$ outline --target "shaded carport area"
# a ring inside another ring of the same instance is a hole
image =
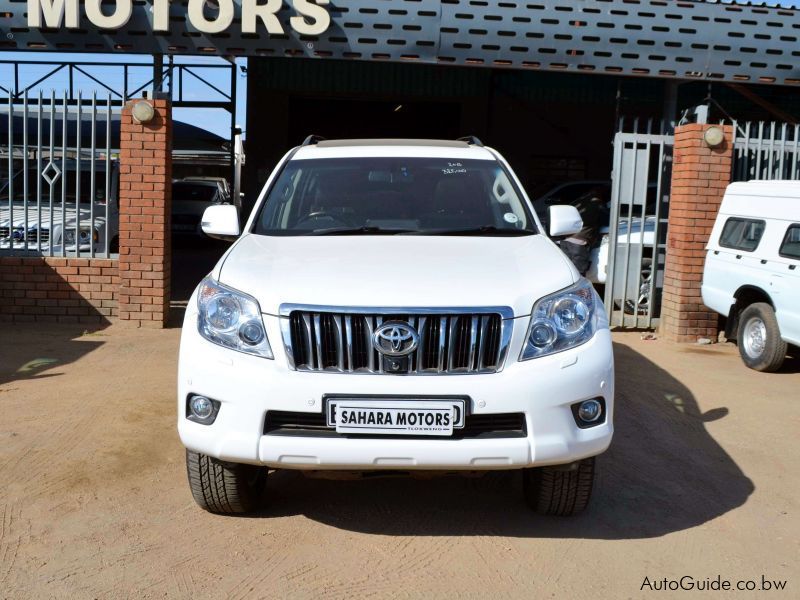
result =
[[[245,171],[247,198],[252,204],[252,192],[264,184],[272,167],[286,151],[312,133],[329,139],[350,138],[395,138],[454,139],[471,134],[503,153],[528,189],[543,188],[568,179],[608,179],[611,167],[611,148],[617,112],[617,79],[611,78],[430,65],[344,61],[301,61],[279,58],[249,58],[248,77],[259,84],[248,87],[248,162]],[[655,80],[627,80],[628,93],[642,99],[631,103],[637,112],[661,116],[661,91],[665,84]]]
[[[178,180],[186,178],[224,178],[231,186],[233,177],[231,165],[230,141],[204,129],[187,123],[173,122],[173,179]],[[199,282],[211,269],[231,243],[213,239],[197,233],[196,229],[190,232],[176,231],[174,226],[171,233],[171,306],[177,310],[172,320],[179,318],[182,308]],[[174,193],[171,201],[176,200]]]
[[[501,152],[514,169],[533,200],[566,182],[611,180],[615,133],[670,134],[681,118],[693,118],[695,107],[710,108],[709,119],[767,120],[800,111],[796,94],[792,88],[770,85],[750,85],[744,95],[741,85],[614,75],[442,65],[271,57],[248,59],[247,133],[248,160],[244,170],[245,211],[252,207],[269,174],[285,152],[312,134],[329,139],[388,138],[451,139],[471,135]]]

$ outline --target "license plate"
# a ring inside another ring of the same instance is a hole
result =
[[[333,398],[328,400],[326,412],[328,427],[335,427],[340,434],[416,435],[447,436],[452,435],[455,428],[464,428],[464,400],[457,399],[453,400],[357,399]]]

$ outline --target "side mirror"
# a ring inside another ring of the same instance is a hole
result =
[[[554,205],[549,207],[548,211],[549,219],[549,233],[551,237],[568,236],[578,233],[583,227],[583,222],[579,212],[573,205]]]
[[[229,204],[222,204],[210,206],[206,208],[203,214],[201,223],[202,231],[210,237],[229,241],[233,241],[240,235],[239,216],[238,210],[236,206]]]

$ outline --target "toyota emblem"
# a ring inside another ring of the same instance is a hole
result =
[[[407,355],[411,353],[418,347],[419,341],[419,335],[415,329],[407,323],[396,321],[391,321],[383,324],[374,332],[372,339],[373,345],[378,352],[386,356],[398,357]]]

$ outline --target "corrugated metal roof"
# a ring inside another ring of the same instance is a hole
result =
[[[772,1],[742,0],[690,0],[694,2],[725,4],[741,6],[747,6],[773,8],[778,8],[790,10],[800,10],[800,5],[786,2]]]

